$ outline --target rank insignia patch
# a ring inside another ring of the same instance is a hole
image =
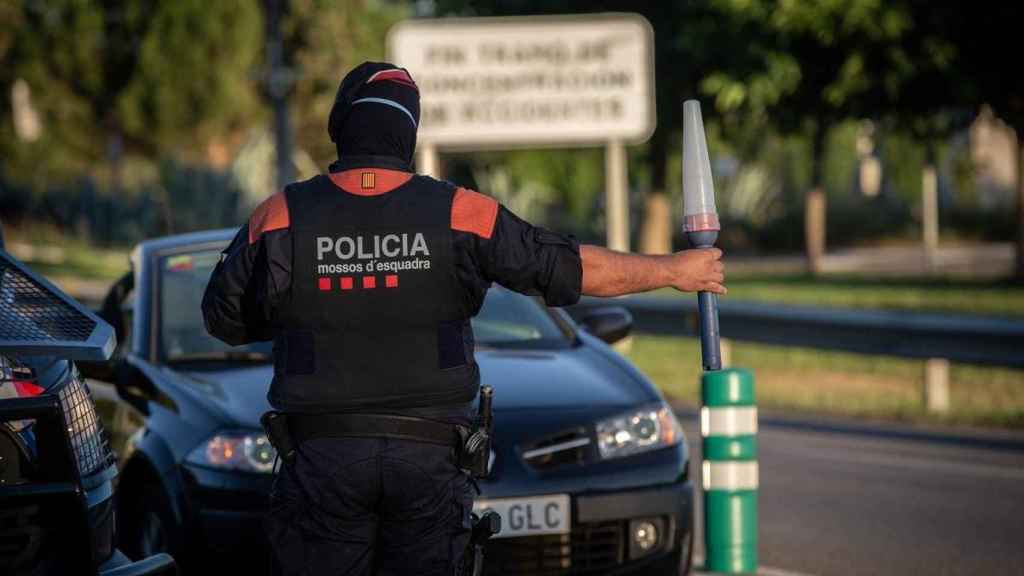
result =
[[[361,187],[364,189],[371,189],[375,188],[375,172],[362,172],[361,175]]]

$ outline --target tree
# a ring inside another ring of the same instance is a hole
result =
[[[796,2],[776,0],[717,0],[715,4],[750,30],[743,48],[750,57],[762,63],[752,72],[727,68],[708,76],[702,87],[714,96],[719,110],[726,113],[742,109],[755,118],[765,118],[785,132],[806,134],[812,144],[812,183],[805,202],[805,249],[810,271],[819,272],[825,247],[825,198],[823,182],[823,162],[826,133],[829,127],[842,120],[853,117],[871,117],[881,112],[889,94],[898,92],[913,67],[900,43],[914,31],[910,10],[904,5],[873,0],[838,0],[830,2]]]
[[[4,6],[20,22],[5,54],[0,52],[0,85],[5,99],[17,78],[30,85],[33,101],[43,120],[43,137],[36,143],[17,142],[6,123],[0,130],[7,171],[40,184],[51,174],[64,179],[98,172],[104,158],[109,160],[113,184],[117,187],[120,159],[125,152],[151,157],[172,152],[188,158],[204,155],[206,144],[259,116],[259,103],[255,95],[251,69],[261,49],[260,14],[253,0],[159,2],[155,0],[52,0],[44,3],[25,0]]]
[[[324,166],[336,157],[336,152],[326,133],[327,118],[338,86],[344,74],[364,60],[381,60],[384,56],[384,42],[388,28],[408,14],[403,6],[358,1],[338,0],[292,0],[288,16],[284,26],[285,50],[290,63],[297,72],[291,98],[296,138],[300,148],[309,152],[318,165]]]
[[[1017,146],[1017,202],[1016,277],[1024,281],[1024,82],[1016,62],[1012,39],[1019,33],[1020,10],[1018,4],[989,1],[983,1],[963,7],[948,24],[946,31],[955,42],[958,49],[955,59],[956,67],[970,80],[950,86],[979,108],[982,104],[989,104],[996,114],[1016,132]]]
[[[440,0],[437,5],[438,15],[490,16],[611,12],[639,12],[650,22],[654,30],[656,79],[655,84],[657,127],[646,147],[646,158],[650,168],[651,190],[646,199],[647,208],[641,238],[641,249],[645,251],[665,251],[671,247],[671,215],[667,208],[667,189],[668,161],[674,139],[679,138],[682,128],[682,101],[697,96],[701,82],[708,74],[723,67],[740,68],[747,55],[737,48],[743,44],[743,34],[747,32],[731,14],[723,12],[710,0],[653,2],[641,3],[618,0],[605,0],[582,3],[569,0],[490,0],[486,1]]]
[[[929,265],[933,264],[938,238],[938,172],[936,168],[939,143],[968,127],[978,108],[961,90],[950,90],[950,86],[962,86],[971,82],[970,76],[957,66],[956,60],[959,49],[950,33],[958,20],[960,9],[955,3],[931,3],[907,2],[914,25],[912,34],[904,34],[894,48],[905,71],[896,83],[884,85],[883,101],[879,107],[884,110],[885,122],[891,128],[907,132],[924,146],[925,158],[921,176],[921,207],[925,254]]]
[[[124,91],[117,98],[118,114],[127,132],[143,145],[156,149],[186,151],[189,146],[202,145],[236,131],[260,115],[256,71],[262,54],[263,24],[260,8],[256,0],[177,0],[173,2],[161,2],[149,16],[149,25],[145,35],[138,40],[138,60]]]
[[[1006,42],[1018,32],[1019,9],[1011,3],[987,1],[969,3],[959,2],[943,3],[908,1],[907,5],[913,16],[915,35],[904,37],[899,47],[912,70],[896,94],[887,94],[886,108],[897,123],[925,142],[930,162],[934,162],[936,141],[964,128],[985,104],[1017,133],[1017,205],[1018,219],[1016,273],[1019,278],[1024,278],[1024,79],[1007,65],[1008,48]]]

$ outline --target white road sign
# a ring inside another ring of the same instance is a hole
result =
[[[409,70],[421,91],[421,125],[417,136],[421,142],[448,148],[470,148],[568,144],[596,144],[618,139],[631,144],[647,140],[654,128],[653,34],[649,22],[636,14],[606,14],[589,16],[414,20],[398,24],[388,33],[389,60]]]

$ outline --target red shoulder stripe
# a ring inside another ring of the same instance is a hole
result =
[[[498,202],[492,198],[472,190],[460,187],[456,191],[453,201],[451,213],[451,229],[459,231],[469,232],[489,240],[493,233],[499,208]]]
[[[254,211],[249,220],[249,244],[255,243],[263,233],[290,227],[290,218],[287,203],[283,192],[277,192],[260,204]]]

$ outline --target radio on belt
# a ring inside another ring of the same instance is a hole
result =
[[[491,448],[492,429],[493,425],[492,403],[494,391],[492,386],[481,386],[477,425],[465,440],[459,458],[459,465],[476,478],[484,478],[488,475],[489,459]]]

